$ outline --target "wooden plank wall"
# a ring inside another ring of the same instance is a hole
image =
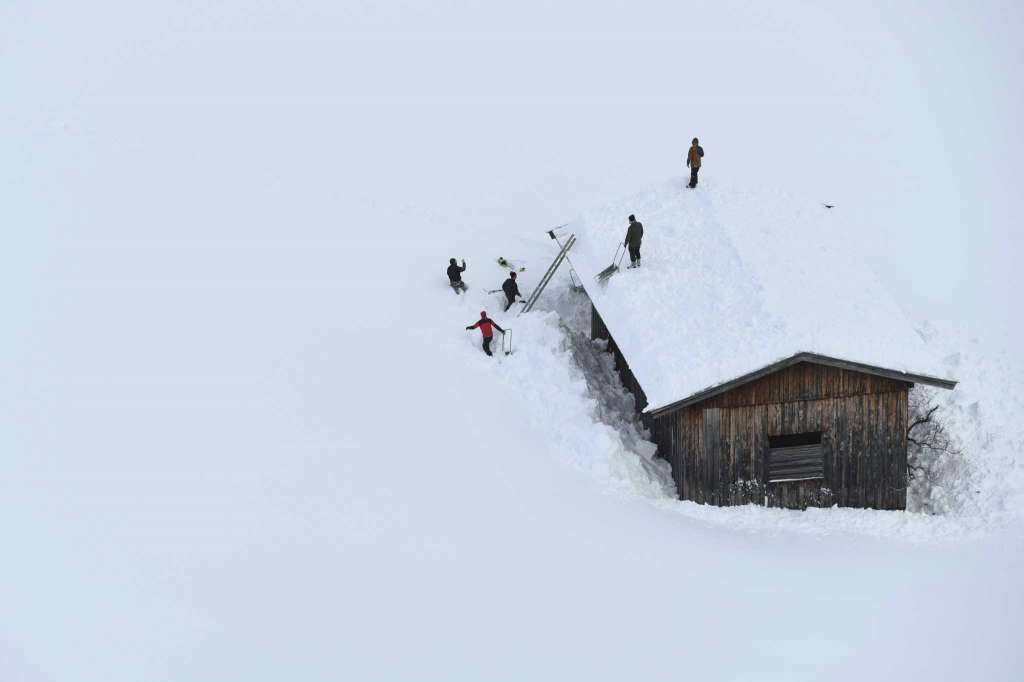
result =
[[[783,370],[747,386],[655,419],[650,429],[661,454],[671,463],[680,497],[703,503],[726,505],[754,503],[795,508],[838,505],[902,510],[906,504],[906,460],[907,384],[839,369],[805,363]],[[821,480],[764,484],[768,436],[822,431],[825,477]],[[757,404],[757,400],[780,401]]]
[[[777,403],[901,391],[910,387],[909,383],[834,367],[803,362],[786,368],[717,396],[712,397],[701,403],[703,407],[728,407]]]

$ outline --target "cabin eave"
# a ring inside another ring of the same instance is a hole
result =
[[[788,367],[804,362],[843,369],[905,382],[909,385],[922,384],[952,390],[958,384],[956,380],[946,379],[920,374],[905,372],[827,356],[811,352],[801,351],[787,358],[726,382],[705,389],[680,400],[657,407],[645,407],[644,412],[652,417],[658,417],[673,411],[690,406],[731,390]]]

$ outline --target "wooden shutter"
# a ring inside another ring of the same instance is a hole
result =
[[[821,442],[812,444],[770,448],[768,456],[768,483],[775,482],[824,478],[824,460]]]

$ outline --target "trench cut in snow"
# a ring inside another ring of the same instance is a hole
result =
[[[649,400],[644,411],[651,412],[805,352],[909,374],[908,380],[946,377],[946,368],[925,344],[869,266],[846,248],[848,229],[838,214],[817,203],[778,191],[732,189],[712,181],[691,190],[679,179],[586,213],[567,227],[578,239],[569,259]],[[641,268],[622,270],[602,284],[596,278],[624,238],[630,213],[644,224]]]

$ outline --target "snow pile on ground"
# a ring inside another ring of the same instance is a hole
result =
[[[688,190],[679,178],[645,193],[631,196],[586,213],[568,227],[579,240],[569,257],[647,396],[652,410],[804,351],[928,376],[942,376],[948,368],[932,355],[870,268],[845,246],[841,221],[822,205],[778,191],[737,189],[713,178],[696,191]],[[622,242],[630,213],[645,225],[641,269],[619,272],[605,284],[597,284],[593,276],[609,264],[615,247]]]
[[[495,372],[494,380],[512,395],[520,409],[510,419],[528,419],[533,427],[548,435],[552,448],[558,452],[562,460],[592,475],[594,480],[612,490],[656,498],[675,497],[675,489],[668,463],[655,457],[656,447],[644,438],[637,420],[632,396],[622,387],[614,370],[611,356],[581,333],[568,331],[555,311],[537,311],[518,317],[502,314],[491,307],[489,313],[510,333],[513,355],[505,356],[496,349],[494,358],[487,358],[480,350],[480,331],[467,332],[465,343],[452,347],[453,363],[467,355],[476,363]],[[494,301],[471,290],[453,304],[462,316],[452,318],[453,324],[464,318],[471,322],[479,310]],[[497,331],[493,346],[501,347],[501,338]]]
[[[938,512],[965,517],[975,516],[990,519],[994,522],[1024,519],[1024,418],[1024,400],[1018,388],[1024,384],[1024,367],[1018,354],[1000,345],[997,339],[980,339],[951,324],[923,323],[919,328],[929,345],[941,354],[949,372],[961,380],[955,391],[936,391],[932,393],[933,403],[939,406],[938,417],[953,437],[952,454],[942,454],[934,465],[933,480],[927,488],[927,507]]]

